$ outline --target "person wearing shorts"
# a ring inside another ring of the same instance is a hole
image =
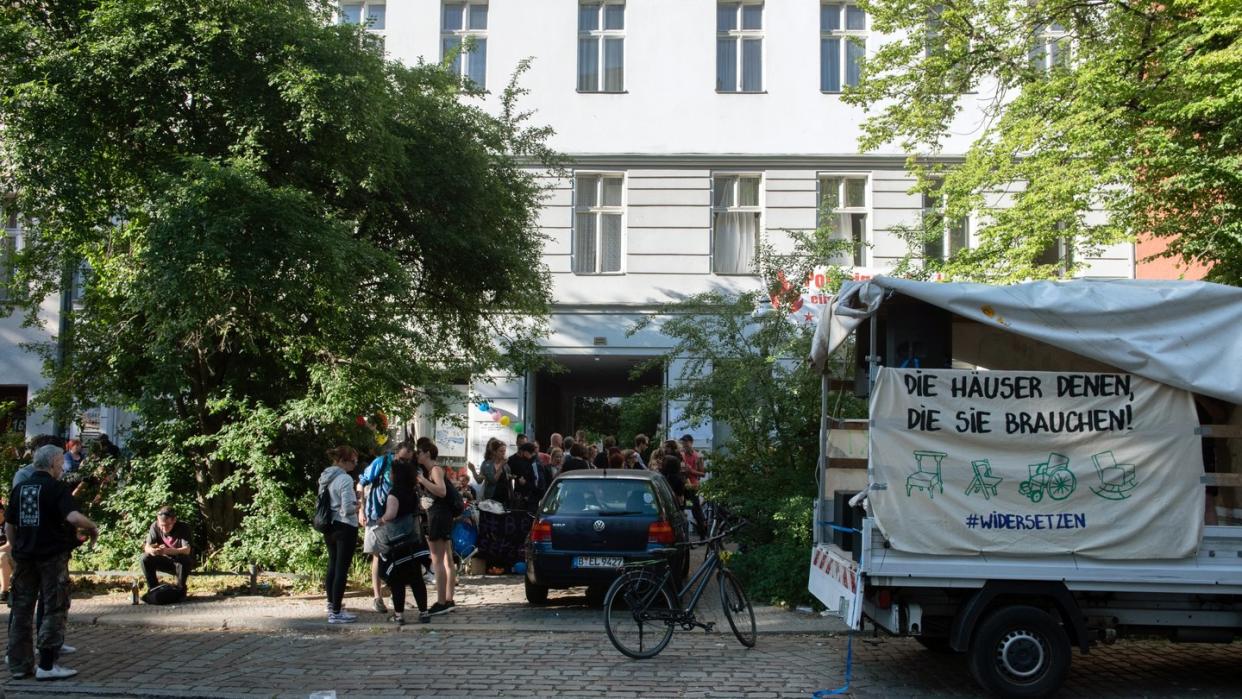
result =
[[[456,574],[452,560],[452,546],[451,535],[453,523],[452,510],[446,499],[447,492],[445,469],[437,464],[438,450],[434,443],[428,442],[418,446],[417,456],[420,472],[417,478],[418,483],[434,500],[428,511],[428,528],[427,537],[431,552],[432,563],[435,579],[437,602],[428,610],[431,616],[445,613],[455,608],[454,593]]]

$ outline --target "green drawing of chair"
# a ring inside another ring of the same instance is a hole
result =
[[[1029,478],[1019,484],[1019,492],[1030,499],[1033,504],[1041,501],[1045,493],[1054,500],[1059,501],[1069,497],[1074,491],[1077,485],[1076,476],[1069,470],[1069,457],[1053,452],[1046,462],[1028,465]]]
[[[1117,464],[1113,452],[1109,450],[1096,454],[1091,457],[1100,482],[1099,487],[1091,486],[1092,492],[1102,498],[1113,500],[1123,500],[1130,497],[1130,493],[1137,485],[1134,464]]]
[[[941,464],[947,453],[920,450],[913,452],[917,465],[917,470],[906,479],[907,496],[910,497],[913,489],[925,490],[928,494],[930,499],[934,499],[934,491],[938,490],[943,494],[943,483],[941,473]],[[934,461],[934,466],[930,466],[924,462],[926,458]]]
[[[968,496],[976,492],[982,494],[987,501],[992,496],[998,494],[997,487],[1004,479],[992,475],[990,461],[986,459],[971,461],[974,477],[964,494]]]

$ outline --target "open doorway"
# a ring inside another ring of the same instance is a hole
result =
[[[633,378],[631,373],[650,358],[595,355],[566,355],[552,357],[564,371],[557,372],[542,370],[535,374],[534,395],[535,437],[546,446],[553,431],[569,436],[581,428],[593,436],[614,435],[629,441],[637,431],[652,435],[663,418],[663,405],[657,393],[664,386],[664,371],[662,365],[650,368]]]

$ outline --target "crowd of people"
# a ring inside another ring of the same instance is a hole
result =
[[[328,624],[349,624],[358,617],[342,607],[347,575],[361,528],[364,554],[370,558],[372,606],[377,613],[390,613],[382,590],[386,581],[391,597],[391,621],[405,624],[406,588],[412,593],[421,624],[453,610],[456,581],[453,534],[458,523],[465,523],[477,532],[474,556],[485,563],[488,574],[502,574],[521,567],[533,512],[556,477],[563,473],[591,469],[649,469],[664,474],[677,498],[691,510],[700,536],[706,529],[698,488],[707,470],[690,434],[653,446],[647,435],[637,435],[631,448],[621,449],[613,437],[605,437],[599,445],[589,442],[582,431],[570,437],[552,433],[546,452],[538,442],[518,433],[513,455],[504,441],[492,438],[486,445],[482,463],[454,469],[438,463],[438,447],[428,438],[398,445],[393,452],[375,458],[357,474],[359,455],[351,446],[341,446],[328,452],[332,463],[321,473],[317,491],[328,499],[333,521],[322,531],[329,556],[325,578]],[[434,602],[429,597],[427,581],[434,581]]]
[[[330,464],[319,477],[318,492],[324,495],[331,515],[322,530],[329,557],[324,581],[328,624],[348,624],[358,617],[342,607],[347,579],[361,533],[363,553],[371,560],[371,589],[375,611],[389,613],[382,589],[387,582],[395,624],[405,624],[407,587],[421,623],[453,610],[457,578],[453,540],[455,527],[463,523],[478,532],[476,554],[495,575],[519,568],[533,512],[558,474],[598,468],[649,469],[663,473],[678,498],[691,507],[701,534],[704,520],[696,491],[706,469],[690,435],[653,446],[647,437],[639,434],[632,448],[622,449],[611,436],[594,445],[581,432],[571,437],[552,434],[546,452],[536,440],[518,434],[515,454],[508,454],[508,444],[494,438],[487,444],[482,465],[454,468],[440,464],[437,446],[425,437],[376,457],[360,470],[358,451],[347,445],[329,451]],[[118,478],[119,449],[104,435],[86,453],[81,442],[44,435],[32,440],[23,465],[14,475],[7,510],[0,504],[0,595],[11,604],[7,662],[13,678],[61,679],[77,672],[60,664],[60,658],[76,650],[63,642],[69,605],[69,558],[77,547],[97,539],[98,529],[79,502],[97,503],[105,486]],[[170,505],[159,508],[141,546],[141,566],[148,588],[147,602],[160,603],[156,591],[183,598],[195,560],[191,531]],[[160,585],[159,572],[171,574],[175,582]]]

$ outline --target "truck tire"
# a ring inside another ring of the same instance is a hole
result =
[[[1071,655],[1070,639],[1056,618],[1038,607],[1019,605],[1000,608],[985,618],[973,632],[968,661],[972,675],[983,688],[996,696],[1029,698],[1050,696],[1059,689],[1068,671]]]

